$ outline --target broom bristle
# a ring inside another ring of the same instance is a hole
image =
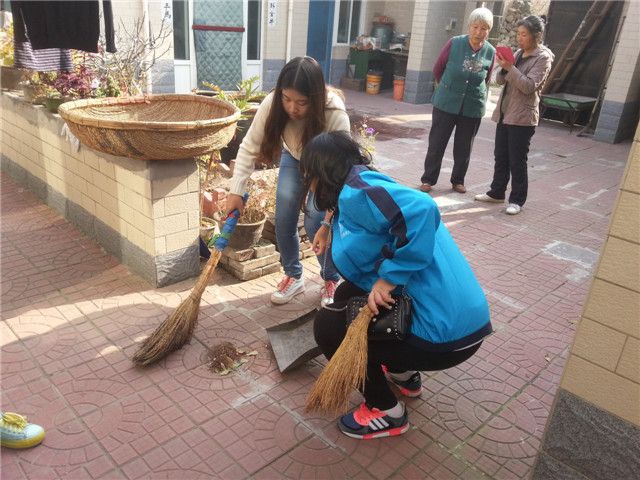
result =
[[[314,411],[326,414],[333,415],[344,413],[349,407],[349,396],[354,388],[361,390],[365,382],[368,353],[368,327],[373,314],[369,308],[365,306],[351,324],[341,344],[317,380],[307,398],[305,407],[307,411]]]
[[[219,250],[214,250],[190,294],[158,328],[148,337],[144,341],[132,359],[135,364],[141,366],[147,366],[162,359],[172,352],[179,349],[190,340],[198,319],[200,300],[212,273],[217,265],[221,254]]]

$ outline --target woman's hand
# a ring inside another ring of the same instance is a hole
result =
[[[226,211],[227,215],[236,209],[242,214],[244,209],[244,203],[242,195],[232,194],[228,194],[226,201]]]
[[[316,233],[313,240],[312,244],[312,248],[315,254],[316,255],[320,255],[325,252],[329,245],[329,238],[330,230],[326,225],[321,225],[319,229]]]
[[[496,60],[500,67],[506,71],[509,71],[513,65],[510,61],[501,56],[500,53],[496,52]]]
[[[368,297],[368,307],[375,315],[379,314],[378,306],[382,306],[386,308],[390,309],[391,305],[395,303],[395,301],[392,297],[391,292],[394,290],[396,286],[381,278],[374,284]]]

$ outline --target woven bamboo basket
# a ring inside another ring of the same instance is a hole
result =
[[[189,158],[210,153],[225,147],[233,137],[240,112],[236,106],[219,99],[190,94],[163,94],[140,97],[89,99],[67,102],[60,106],[59,113],[67,123],[72,133],[86,146],[108,154],[143,160],[172,160]]]

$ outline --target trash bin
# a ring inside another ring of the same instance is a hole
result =
[[[366,93],[373,95],[379,94],[380,88],[382,81],[382,72],[369,72],[367,75],[366,89]]]
[[[394,76],[393,89],[393,96],[394,100],[402,101],[404,96],[405,77]]]

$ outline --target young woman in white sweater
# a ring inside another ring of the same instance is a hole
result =
[[[237,154],[227,205],[229,212],[235,208],[242,210],[242,196],[246,189],[247,180],[253,172],[257,160],[268,164],[280,160],[279,174],[276,198],[275,229],[281,260],[285,275],[271,296],[271,302],[278,304],[287,303],[296,295],[304,291],[303,269],[299,259],[299,238],[297,228],[298,218],[304,195],[304,180],[300,172],[299,159],[304,146],[318,133],[334,131],[350,131],[350,123],[343,100],[340,94],[325,85],[322,69],[316,60],[310,57],[297,57],[286,64],[279,75],[275,89],[262,102]],[[330,224],[332,213],[319,211],[315,208],[312,192],[306,200],[304,226],[316,252],[327,252],[317,256],[325,285],[322,291],[321,306],[331,303],[339,278],[329,252],[325,248],[329,240]]]

